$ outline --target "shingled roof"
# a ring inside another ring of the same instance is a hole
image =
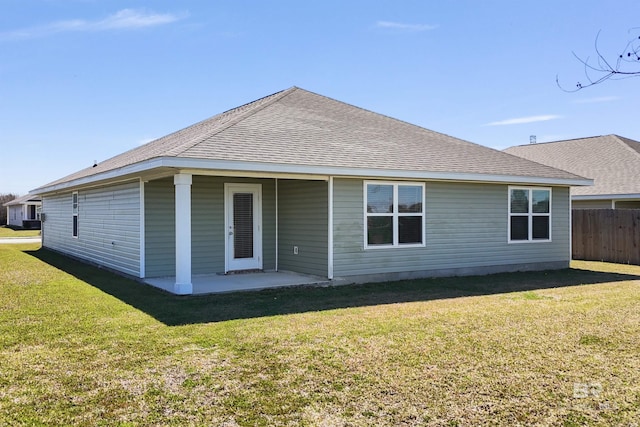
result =
[[[640,142],[616,135],[607,135],[584,138],[510,147],[505,152],[557,168],[563,169],[576,174],[594,179],[594,185],[590,187],[572,188],[572,196],[600,196],[633,194],[637,196],[640,192]]]
[[[41,187],[43,191],[70,186],[77,182],[97,181],[105,177],[112,177],[120,171],[124,174],[135,164],[142,168],[146,161],[150,167],[184,165],[189,160],[198,160],[198,167],[206,169],[227,168],[239,170],[250,164],[252,170],[317,173],[340,175],[379,176],[401,176],[408,173],[413,177],[451,179],[446,177],[461,174],[471,180],[494,180],[497,175],[500,182],[513,177],[539,179],[543,182],[584,185],[586,180],[576,175],[439,133],[319,95],[296,87],[292,87],[225,112],[107,160]]]
[[[3,206],[12,206],[16,205],[25,204],[29,202],[41,202],[41,198],[28,194],[27,195],[21,196],[3,204]]]

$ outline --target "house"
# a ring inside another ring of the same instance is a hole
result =
[[[7,209],[7,225],[15,227],[30,229],[40,229],[40,211],[42,203],[40,197],[32,195],[25,195],[3,204]]]
[[[588,179],[362,109],[294,86],[220,114],[41,187],[32,191],[43,196],[43,246],[117,270],[178,294],[193,294],[195,281],[207,276],[212,280],[234,272],[291,271],[341,283],[537,269],[567,268],[570,258],[569,187],[590,184]],[[247,286],[238,278],[237,290]]]
[[[607,135],[553,142],[532,144],[510,147],[505,152],[576,174],[594,179],[594,185],[587,187],[575,187],[571,189],[572,208],[577,209],[605,208],[610,209],[640,209],[640,142],[615,135]]]

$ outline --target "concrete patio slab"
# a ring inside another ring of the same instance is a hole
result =
[[[257,290],[269,288],[302,285],[320,285],[332,283],[325,277],[308,275],[286,271],[272,272],[259,272],[228,274],[195,275],[192,277],[193,295],[201,295],[215,293],[252,290]],[[162,277],[160,278],[149,278],[145,279],[145,283],[164,290],[168,292],[173,293],[175,281],[175,277]]]

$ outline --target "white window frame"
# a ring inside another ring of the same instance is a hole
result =
[[[552,232],[553,228],[552,221],[552,187],[536,187],[508,186],[508,203],[507,238],[509,244],[528,243],[547,243],[552,241]],[[518,217],[527,216],[528,220],[528,238],[520,240],[511,240],[511,218],[514,216]],[[523,190],[528,191],[528,213],[511,213],[511,196],[512,190]],[[549,192],[549,213],[533,213],[533,201],[532,192],[537,190],[545,190]],[[533,239],[533,217],[549,217],[549,239]]]
[[[72,193],[72,237],[77,239],[79,234],[79,220],[78,216],[79,208],[79,196],[77,191]],[[74,221],[76,225],[74,230]]]
[[[373,249],[406,248],[426,247],[426,213],[425,182],[395,181],[363,180],[363,209],[364,213],[363,230],[364,250]],[[394,213],[371,213],[367,212],[367,189],[368,185],[388,185],[393,186],[393,197]],[[392,244],[368,245],[368,218],[376,216],[392,216],[393,240]],[[422,243],[399,243],[399,227],[398,218],[402,216],[420,216],[422,220]],[[398,213],[398,186],[413,186],[421,188],[422,206],[422,212]]]

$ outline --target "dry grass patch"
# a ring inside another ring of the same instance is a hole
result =
[[[640,268],[592,263],[574,263],[571,270],[429,280],[334,288],[302,288],[190,298],[175,297],[47,252],[0,245],[0,424],[91,425],[306,425],[310,426],[427,425],[636,425],[640,415],[640,319]]]

